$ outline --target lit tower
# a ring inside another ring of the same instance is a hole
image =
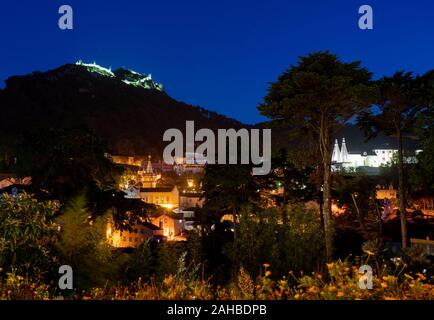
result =
[[[340,152],[337,138],[335,141],[335,143],[332,155],[332,162],[338,163],[341,162],[340,159]]]
[[[151,157],[149,154],[148,159],[148,160],[145,171],[144,169],[138,172],[140,179],[143,188],[155,188],[157,184],[157,182],[161,177],[161,175],[154,173],[153,167],[152,166]]]
[[[340,152],[340,161],[344,163],[344,162],[348,162],[348,151],[346,145],[345,138],[342,139],[342,144]]]
[[[151,159],[151,155],[148,156],[148,161],[146,169],[146,173],[151,174],[153,173],[153,171]]]

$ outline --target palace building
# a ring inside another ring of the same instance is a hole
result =
[[[372,149],[363,151],[350,149],[348,150],[345,138],[342,138],[341,148],[336,138],[332,154],[332,164],[333,170],[348,169],[353,169],[361,167],[366,167],[377,168],[390,165],[397,154],[398,150],[389,145],[379,146]],[[405,161],[410,162],[417,161],[415,156],[405,157]],[[415,152],[416,156],[422,150],[416,150]]]

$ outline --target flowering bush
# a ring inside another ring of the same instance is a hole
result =
[[[89,299],[188,299],[248,300],[252,299],[259,300],[332,300],[343,299],[350,300],[373,299],[377,300],[406,299],[434,299],[434,286],[424,275],[419,273],[414,276],[400,272],[396,274],[381,274],[373,276],[373,289],[361,289],[359,285],[360,275],[356,266],[350,266],[348,262],[337,261],[333,263],[327,264],[328,272],[327,276],[314,273],[310,275],[305,275],[298,278],[291,274],[277,281],[270,279],[271,272],[269,264],[265,264],[261,275],[254,281],[242,267],[233,283],[226,287],[212,287],[209,282],[197,280],[187,280],[176,275],[166,276],[162,283],[158,284],[153,281],[144,285],[140,280],[129,287],[118,286],[113,288],[95,289],[85,297]]]
[[[359,282],[361,275],[358,271],[358,267],[352,266],[347,262],[339,261],[327,264],[328,275],[314,274],[297,277],[292,274],[279,280],[274,280],[270,278],[272,272],[269,264],[264,264],[261,273],[255,280],[241,267],[238,274],[232,283],[226,287],[212,286],[209,281],[198,279],[193,272],[184,269],[176,274],[167,275],[162,282],[157,282],[154,277],[147,283],[143,283],[141,279],[127,286],[123,285],[107,286],[103,288],[97,288],[81,293],[75,293],[73,299],[120,300],[252,300],[335,300],[339,299],[352,300],[409,300],[429,300],[434,299],[434,285],[431,279],[420,273],[411,275],[398,269],[395,274],[389,274],[385,271],[373,275],[373,289],[360,289]],[[49,299],[48,286],[29,283],[25,278],[10,273],[5,281],[0,283],[0,299]]]
[[[6,279],[3,281],[0,280],[0,300],[49,300],[49,295],[48,286],[44,284],[34,283],[29,280],[29,279],[15,274],[15,272],[10,272],[12,273],[8,273]]]

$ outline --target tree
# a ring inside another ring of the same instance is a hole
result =
[[[107,217],[100,217],[92,220],[86,206],[86,200],[84,196],[78,196],[69,202],[63,213],[59,218],[59,223],[61,227],[60,237],[56,245],[58,251],[61,264],[66,264],[71,266],[74,271],[74,286],[84,290],[96,286],[103,285],[115,276],[124,262],[125,255],[117,257],[113,254],[105,237],[105,233],[107,222]]]
[[[319,200],[320,196],[319,191],[319,187],[317,184],[317,176],[315,168],[307,164],[297,166],[291,156],[286,149],[280,149],[272,156],[272,169],[270,174],[257,177],[261,182],[261,186],[270,190],[276,189],[276,187],[283,187],[283,196],[277,195],[273,196],[276,200],[276,202],[282,202],[283,204],[300,202],[304,201]]]
[[[377,83],[380,93],[378,106],[380,110],[379,114],[374,115],[372,111],[363,112],[358,118],[358,124],[364,131],[368,139],[374,137],[381,131],[386,135],[396,137],[398,146],[398,182],[399,204],[401,227],[402,247],[406,248],[408,243],[407,234],[406,211],[406,198],[404,180],[404,160],[403,139],[405,135],[409,133],[422,106],[420,80],[416,80],[413,76],[411,72],[398,71],[392,77],[382,77]]]
[[[350,211],[356,219],[359,225],[361,233],[365,241],[376,241],[381,244],[382,240],[382,230],[381,209],[376,199],[376,187],[377,181],[371,177],[366,175],[357,173],[358,174],[346,175],[341,175],[337,180],[335,191],[336,193],[336,198],[341,206],[343,205],[347,205]]]
[[[162,242],[156,247],[157,253],[157,268],[156,266],[157,274],[157,279],[162,280],[168,275],[176,275],[178,267],[177,263],[182,254],[185,252],[184,248],[184,244],[180,243],[172,242]]]
[[[242,210],[255,204],[259,198],[257,180],[251,173],[251,167],[247,165],[206,165],[205,172],[202,182],[203,197],[205,200],[205,210],[218,211],[218,221],[224,213],[228,213],[233,215],[234,224]]]
[[[44,202],[39,202],[30,195],[25,193],[20,194],[14,197],[6,194],[0,195],[0,269],[6,272],[10,272],[14,269],[18,274],[27,275],[38,279],[45,272],[50,268],[50,264],[55,261],[55,257],[52,248],[55,242],[58,231],[58,227],[53,218],[57,210],[56,204],[52,201]]]
[[[434,70],[431,70],[421,77],[418,78],[421,83],[422,90],[421,99],[422,97],[424,107],[420,110],[415,123],[415,133],[419,140],[420,147],[423,151],[417,155],[417,162],[410,176],[411,183],[414,191],[418,192],[418,194],[428,196],[433,194],[434,190],[434,117]]]
[[[155,266],[157,262],[155,260],[152,253],[151,243],[150,239],[142,243],[131,253],[125,273],[126,280],[131,281],[135,281],[139,278],[147,282],[155,272]]]
[[[313,209],[308,209],[302,204],[294,204],[288,207],[266,209],[258,212],[255,216],[249,217],[245,215],[241,217],[239,235],[236,239],[225,247],[225,253],[232,262],[232,271],[237,272],[241,266],[252,276],[257,276],[263,263],[270,264],[274,275],[278,277],[286,275],[288,271],[305,272],[312,271],[318,266],[318,262],[323,260],[324,241],[319,212]],[[286,218],[280,219],[284,214]]]
[[[57,199],[64,200],[80,194],[84,188],[102,190],[113,189],[117,187],[117,181],[120,175],[120,169],[104,156],[106,149],[105,144],[89,130],[81,128],[71,129],[42,129],[36,132],[24,135],[16,149],[16,156],[17,160],[16,169],[19,176],[32,176],[34,188],[45,190]]]
[[[292,132],[302,130],[312,136],[316,137],[317,144],[320,151],[323,176],[323,214],[327,259],[331,261],[333,252],[333,230],[331,216],[331,152],[333,134],[359,112],[367,108],[375,101],[376,89],[371,80],[371,73],[365,68],[361,67],[360,62],[344,63],[335,55],[328,52],[316,52],[300,58],[297,65],[291,67],[280,76],[276,82],[272,83],[264,100],[258,107],[262,114],[271,118],[276,125],[288,125]]]

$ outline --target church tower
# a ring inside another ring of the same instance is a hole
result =
[[[157,182],[161,177],[161,175],[156,174],[153,169],[151,160],[151,156],[149,154],[147,163],[146,168],[142,167],[144,169],[138,172],[139,178],[141,182],[141,186],[144,188],[156,188]]]
[[[145,172],[149,174],[153,173],[153,171],[151,159],[151,155],[148,156],[148,161],[147,165],[146,170]]]

